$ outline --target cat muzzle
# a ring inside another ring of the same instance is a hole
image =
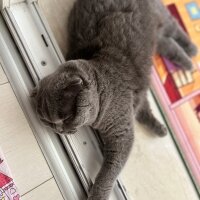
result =
[[[63,123],[61,124],[56,124],[56,133],[61,134],[66,134],[66,135],[70,134],[74,134],[78,131],[75,129],[71,129],[67,130],[64,128],[64,124]]]

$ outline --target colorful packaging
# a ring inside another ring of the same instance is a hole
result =
[[[158,101],[170,127],[178,145],[183,155],[185,161],[190,170],[191,174],[196,182],[200,192],[200,52],[198,55],[193,60],[193,65],[194,67],[192,71],[185,71],[176,66],[164,57],[155,56],[153,73],[152,78],[152,89]],[[195,44],[200,48],[200,0],[163,0],[171,13],[177,20],[184,30]]]
[[[18,194],[16,186],[12,178],[11,179],[11,174],[2,152],[0,149],[0,200],[20,200],[20,195]]]

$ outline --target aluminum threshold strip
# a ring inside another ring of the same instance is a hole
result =
[[[25,76],[18,71],[21,83],[17,84],[23,84],[24,91],[26,94],[26,99],[24,96],[23,102],[21,96],[22,94],[22,87],[14,88],[16,93],[19,93],[19,100],[29,120],[31,126],[35,130],[34,132],[48,160],[56,153],[53,147],[54,138],[59,137],[52,133],[39,123],[32,108],[27,108],[27,104],[31,106],[30,98],[28,97],[29,92],[40,79],[55,71],[59,64],[65,61],[52,34],[47,22],[44,17],[36,2],[32,1],[28,1],[23,3],[11,5],[9,8],[5,8],[2,12],[5,20],[25,62],[27,67],[26,69],[30,76],[24,81]],[[66,170],[62,162],[63,156],[69,156],[75,170],[80,180],[82,187],[86,193],[91,185],[94,181],[103,161],[103,157],[96,137],[92,129],[86,127],[80,129],[77,134],[66,136],[61,136],[61,140],[67,152],[60,155],[56,154],[61,166],[52,162],[57,162],[55,157],[51,162],[50,166],[57,181],[63,195],[65,199],[83,199],[83,191],[77,189],[78,185],[77,182],[71,184],[72,191],[78,195],[69,198],[65,189],[71,180],[67,179],[68,173],[71,173],[66,166]],[[124,188],[120,181],[117,181],[110,199],[115,200],[123,200],[128,199]],[[12,73],[11,81],[15,87],[17,85],[16,80],[12,71],[7,70],[7,74]],[[65,171],[66,177],[64,178],[56,171],[61,167]],[[52,141],[46,140],[44,137],[44,132],[52,137]],[[52,145],[52,149],[44,149],[43,145],[47,146],[48,141]],[[29,85],[30,80],[32,80],[32,84],[27,89],[27,84]]]

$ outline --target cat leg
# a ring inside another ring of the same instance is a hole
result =
[[[177,28],[175,28],[172,36],[176,42],[180,45],[187,54],[189,57],[196,56],[196,55],[198,51],[197,47],[193,44],[188,36],[182,28],[178,25],[177,24]]]
[[[108,132],[113,136],[110,136],[106,137],[106,134],[103,134],[104,148],[103,147],[104,158],[104,162],[101,169],[97,176],[94,184],[92,188],[91,189],[88,200],[108,200],[114,184],[117,178],[117,177],[125,164],[127,160],[132,147],[133,141],[133,134],[132,130],[128,130],[128,128],[121,130],[117,127],[115,132]]]
[[[192,69],[193,65],[191,60],[187,53],[184,50],[174,39],[170,37],[165,37],[160,38],[158,43],[157,50],[160,55],[165,57],[182,68],[185,69]]]
[[[136,115],[136,119],[139,123],[143,124],[149,128],[156,134],[162,137],[166,135],[167,133],[167,128],[158,121],[153,114],[148,101],[147,98],[140,107]]]
[[[154,6],[156,15],[159,20],[161,23],[158,29],[157,38],[158,40],[157,53],[167,58],[179,66],[184,69],[190,69],[192,68],[192,64],[191,57],[196,55],[198,50],[189,37],[178,22],[165,7],[161,0],[154,0],[152,2]]]
[[[167,58],[179,66],[185,69],[190,69],[192,68],[192,64],[191,57],[196,55],[198,51],[196,46],[194,45],[189,37],[178,23],[173,17],[168,17],[163,25],[163,26],[158,34],[158,41],[157,52],[161,55]]]

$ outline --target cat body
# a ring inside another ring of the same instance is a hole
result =
[[[150,77],[153,54],[157,47],[159,33],[160,33],[164,33],[161,19],[155,8],[160,7],[165,10],[160,1],[156,0],[151,1],[145,0],[77,0],[71,12],[69,19],[69,52],[67,56],[67,62],[61,65],[58,70],[54,73],[41,80],[34,93],[36,100],[36,107],[41,121],[52,128],[60,134],[71,134],[76,132],[77,128],[88,125],[97,130],[102,138],[104,145],[103,151],[104,155],[104,162],[89,193],[88,200],[108,200],[111,190],[116,179],[126,162],[132,147],[134,139],[134,118],[151,129],[156,134],[163,137],[167,132],[164,126],[159,123],[152,113],[147,98],[147,93],[150,83]],[[168,18],[169,13],[166,10],[163,19]],[[161,34],[161,39],[165,37]],[[159,47],[163,48],[162,43]]]
[[[122,2],[118,0],[100,1],[97,0],[93,1],[82,0],[84,1],[77,1],[71,14],[69,24],[70,42],[68,59],[85,59],[89,60],[90,66],[95,74],[97,80],[99,97],[100,110],[98,112],[98,117],[92,125],[99,130],[99,124],[105,124],[100,121],[105,118],[106,108],[110,109],[112,105],[107,106],[109,101],[114,105],[121,103],[123,96],[130,98],[132,103],[131,107],[137,110],[139,102],[145,97],[146,90],[148,89],[152,62],[151,61],[155,46],[155,37],[156,25],[157,25],[153,19],[152,10],[149,1],[126,0]],[[114,119],[117,114],[111,117]],[[144,18],[143,12],[146,14]],[[143,97],[141,99],[139,94]]]

